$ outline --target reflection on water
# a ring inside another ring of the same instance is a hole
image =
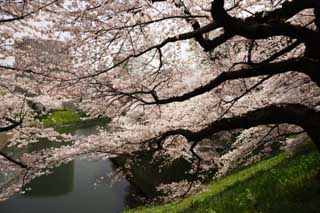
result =
[[[110,184],[111,180],[106,176],[114,170],[114,166],[110,160],[90,161],[79,157],[73,161],[53,169],[51,174],[37,178],[25,187],[26,189],[31,188],[31,191],[27,190],[25,194],[17,194],[7,201],[0,203],[0,213],[78,213],[98,213],[103,212],[108,213],[119,212],[128,207],[132,207],[139,204],[136,200],[134,195],[137,190],[123,177],[119,181],[112,185]],[[29,152],[53,146],[53,142],[44,140],[21,149],[11,148],[6,151],[12,155],[17,156],[24,152]],[[74,134],[89,134],[95,131],[91,125],[90,130],[84,128],[74,131]]]
[[[49,175],[36,179],[30,184],[25,187],[26,188],[30,187],[32,190],[27,193],[26,196],[33,197],[40,196],[44,197],[59,196],[67,194],[73,191],[74,191],[74,182],[75,176],[74,178],[75,162],[73,161],[59,167],[59,168],[54,169],[53,173]]]
[[[55,169],[53,173],[47,176],[40,177],[32,181],[27,187],[31,187],[31,191],[27,191],[24,195],[17,195],[7,201],[0,204],[0,212],[7,213],[64,213],[74,213],[107,212],[105,213],[119,212],[127,207],[135,206],[138,204],[131,195],[135,189],[131,187],[127,180],[123,178],[118,182],[111,186],[110,179],[106,178],[103,182],[99,184],[94,183],[112,171],[113,164],[108,160],[90,161],[78,158],[72,162]]]

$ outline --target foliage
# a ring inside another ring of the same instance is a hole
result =
[[[183,200],[179,202],[157,206],[138,209],[128,210],[127,213],[139,213],[182,212],[198,213],[208,212],[227,213],[238,212],[317,212],[320,206],[319,200],[319,196],[320,185],[316,175],[320,168],[320,158],[319,153],[313,149],[312,151],[308,150],[300,153],[292,158],[290,158],[284,153],[278,155],[270,159],[258,163],[243,170],[229,175],[211,183],[208,187],[208,191]]]

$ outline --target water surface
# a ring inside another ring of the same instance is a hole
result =
[[[0,203],[0,212],[3,213],[91,213],[98,213],[103,212],[108,213],[119,212],[129,207],[133,207],[139,204],[136,198],[137,190],[123,176],[115,183],[111,185],[112,179],[107,175],[116,169],[113,163],[109,160],[90,161],[86,159],[78,157],[73,161],[53,169],[51,174],[39,177],[31,181],[32,182],[23,188],[32,190],[25,190],[25,194],[17,194],[5,202]],[[16,157],[23,153],[50,147],[57,143],[44,140],[21,149],[13,148],[6,149],[6,152]],[[72,134],[81,135],[86,135],[94,133],[96,129],[89,125],[82,128],[75,129]]]

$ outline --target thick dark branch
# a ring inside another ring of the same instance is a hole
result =
[[[210,51],[214,49],[220,45],[224,43],[228,40],[232,38],[234,35],[234,34],[227,32],[226,32],[221,35],[211,40],[204,40],[203,43],[200,42],[196,39],[201,45],[204,49],[205,52]]]
[[[265,22],[275,20],[286,20],[292,17],[303,10],[310,8],[314,8],[317,4],[317,0],[306,0],[300,1],[302,0],[294,0],[292,1],[287,1],[282,4],[281,8],[279,8],[269,12],[262,12],[255,14],[255,18]]]
[[[287,23],[282,22],[282,20],[274,20],[262,19],[258,17],[254,16],[244,20],[236,18],[230,16],[224,8],[224,0],[216,0],[212,2],[211,14],[216,23],[223,26],[225,30],[231,33],[242,36],[249,39],[264,39],[273,36],[286,36],[298,39],[310,45],[316,41],[319,41],[319,37],[318,33],[310,29],[304,27],[292,25]],[[302,4],[297,11],[299,11],[310,6],[314,6],[311,4]],[[287,18],[295,14],[290,12],[289,14],[283,15],[283,17]],[[277,11],[278,15],[282,14],[278,11],[284,11],[283,7],[281,10]],[[294,2],[298,5],[301,4]]]
[[[204,50],[205,52],[210,51],[214,49],[228,40],[234,36],[234,35],[229,33],[225,33],[211,40],[206,38],[205,39],[203,34],[198,34],[195,38],[195,39]],[[197,30],[201,28],[200,25],[200,23],[195,19],[189,19],[189,18],[185,20],[189,23],[190,23],[194,30]],[[193,16],[181,0],[179,3],[175,3],[176,6],[179,7],[183,7],[183,12],[191,17]],[[220,28],[221,26],[213,22],[212,25],[212,30]]]
[[[275,124],[279,124],[286,123],[295,125],[299,126],[305,130],[320,150],[320,134],[319,130],[320,126],[320,112],[306,106],[299,104],[274,104],[265,107],[248,112],[242,115],[233,117],[220,119],[215,121],[210,124],[205,128],[201,130],[196,132],[192,132],[182,129],[167,132],[162,136],[170,136],[176,134],[184,135],[183,136],[190,141],[200,141],[211,136],[213,134],[218,132],[243,128],[245,129],[253,127],[260,125]]]
[[[20,121],[15,121],[15,120],[8,118],[6,118],[4,119],[12,124],[4,127],[0,127],[0,132],[5,132],[15,128],[22,124],[22,119],[18,120]]]
[[[223,82],[231,80],[247,78],[268,75],[273,75],[287,72],[291,71],[295,71],[304,73],[310,76],[313,81],[320,85],[320,76],[318,71],[317,73],[317,68],[319,62],[315,62],[311,60],[304,58],[295,58],[284,61],[267,64],[263,64],[246,69],[242,69],[234,71],[228,72],[223,72],[217,77],[212,80],[207,84],[203,86],[199,87],[192,91],[184,94],[180,96],[176,96],[164,99],[158,99],[153,102],[147,104],[166,104],[174,102],[182,102],[191,98],[208,92],[222,84]]]
[[[316,4],[315,0],[310,0],[302,1],[296,0],[292,2],[285,2],[282,7],[273,11],[267,12],[261,12],[257,13],[252,17],[246,19],[247,22],[251,22],[255,21],[261,22],[265,22],[277,20],[281,21],[286,20],[290,18],[301,11],[305,9],[314,7]],[[196,35],[195,39],[205,51],[210,51],[233,37],[236,34],[230,31],[229,31],[213,39],[214,40],[205,39],[202,34]],[[186,20],[191,23],[192,26],[195,31],[199,29],[200,25],[198,21],[194,19],[187,18]],[[185,12],[188,16],[192,17],[191,14],[183,3],[184,2],[179,1],[179,2],[174,4],[179,7],[183,7]],[[226,25],[222,25],[218,22],[213,22],[209,25],[212,26],[211,31],[220,28]],[[227,14],[227,11],[231,10],[238,5],[236,4],[235,6],[224,12]],[[265,28],[265,32],[269,30],[268,28]],[[280,32],[275,32],[273,33],[277,34]],[[224,18],[221,17],[221,20],[224,20]],[[242,27],[238,25],[239,29]],[[292,25],[287,25],[290,26]]]
[[[299,104],[275,104],[251,111],[250,111],[243,115],[229,118],[225,118],[215,121],[209,125],[205,128],[197,132],[193,133],[191,137],[189,135],[189,140],[193,141],[206,138],[214,133],[221,131],[243,128],[247,129],[248,128],[260,125],[275,124],[280,124],[284,123],[293,124],[301,127],[306,130],[309,134],[313,135],[317,128],[320,124],[320,112],[306,106]]]

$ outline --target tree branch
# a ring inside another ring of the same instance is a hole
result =
[[[5,132],[15,128],[22,124],[22,119],[18,120],[20,121],[16,121],[14,120],[9,118],[5,118],[5,120],[13,124],[4,127],[0,127],[0,132]]]
[[[318,33],[310,29],[304,27],[292,25],[281,21],[276,20],[268,21],[261,22],[261,20],[255,16],[244,20],[236,18],[230,16],[224,8],[224,0],[214,0],[212,3],[211,14],[216,23],[223,26],[225,30],[231,33],[242,36],[249,39],[263,39],[274,36],[287,36],[298,39],[303,41],[307,44],[311,44],[315,42],[315,41],[319,41],[319,37]],[[303,9],[306,7],[302,7],[299,9]]]
[[[2,152],[0,152],[0,156],[4,157],[5,159],[21,167],[22,168],[26,168],[28,167],[24,164],[14,159],[6,154]]]
[[[266,64],[260,64],[251,68],[238,70],[229,72],[223,72],[217,77],[212,80],[207,84],[203,86],[199,87],[192,91],[179,96],[169,97],[171,98],[159,99],[159,98],[152,102],[146,102],[146,104],[166,104],[174,102],[182,102],[194,97],[208,92],[217,87],[226,81],[247,78],[268,75],[273,75],[287,72],[291,71],[295,71],[307,74],[313,81],[320,85],[320,75],[316,68],[320,65],[318,61],[314,61],[306,58],[295,58],[284,61]]]
[[[189,141],[195,142],[196,141],[200,141],[211,136],[213,134],[218,132],[243,128],[247,129],[253,127],[260,125],[275,124],[279,124],[286,123],[295,125],[299,126],[304,129],[314,142],[320,151],[320,134],[319,130],[320,126],[320,112],[308,107],[301,104],[290,104],[284,103],[282,104],[274,104],[245,113],[245,114],[228,118],[224,118],[215,121],[211,123],[206,127],[196,132],[191,132],[191,131],[182,129],[172,130],[165,133],[161,136],[166,138],[170,136],[179,134],[185,137]]]

